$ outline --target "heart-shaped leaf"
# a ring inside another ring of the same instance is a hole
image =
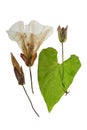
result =
[[[55,49],[51,48],[46,48],[48,49],[43,49],[40,54],[39,56],[38,71],[38,78],[40,89],[41,92],[47,105],[48,111],[50,112],[55,104],[56,104],[67,90],[72,82],[75,75],[79,69],[81,65],[81,64],[78,57],[74,55],[70,55],[72,56],[62,64],[59,64],[57,58],[57,51]],[[62,66],[64,67],[64,75],[63,82],[61,76]]]

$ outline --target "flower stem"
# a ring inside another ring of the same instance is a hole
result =
[[[33,94],[34,94],[33,85],[32,76],[31,67],[29,66],[30,77],[31,85],[31,89]]]
[[[67,96],[68,93],[65,86],[64,81],[64,46],[62,42],[62,83],[64,91],[66,94]]]
[[[64,78],[64,63],[63,65],[64,59],[64,47],[62,42],[62,81]]]
[[[30,98],[24,86],[23,85],[23,89],[30,103],[33,110],[38,117],[39,117],[39,115],[36,111],[34,107]]]

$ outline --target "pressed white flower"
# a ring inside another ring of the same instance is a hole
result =
[[[40,46],[43,42],[45,40],[50,36],[53,31],[53,28],[49,26],[46,26],[42,25],[36,21],[32,21],[27,25],[23,25],[25,24],[21,21],[20,21],[16,23],[7,31],[7,32],[10,39],[17,42],[23,53],[24,54],[21,54],[22,59],[24,60],[27,66],[32,66],[37,55],[37,51]]]

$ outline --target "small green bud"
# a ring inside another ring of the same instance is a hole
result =
[[[67,28],[62,27],[62,29],[59,25],[57,29],[59,41],[62,43],[66,41],[67,39],[67,32],[68,26],[65,27]]]

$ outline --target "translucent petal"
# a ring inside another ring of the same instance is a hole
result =
[[[38,34],[37,38],[38,36],[38,40],[34,43],[34,51],[36,52],[40,46],[43,42],[45,40],[52,34],[53,30],[53,28],[49,26],[44,26],[44,28],[42,30],[40,34]]]
[[[32,33],[36,35],[40,34],[42,30],[44,27],[43,25],[42,25],[38,22],[34,20],[33,20],[29,23],[31,24],[25,25],[25,31],[27,34]]]
[[[18,21],[20,22],[15,23],[7,32],[10,39],[17,42],[20,48],[22,47],[22,45],[23,41],[22,36],[24,32],[24,23],[22,21]]]
[[[22,21],[18,21],[20,22],[15,23],[7,32],[10,39],[14,41],[18,42],[20,38],[20,36],[24,31],[24,23]]]

